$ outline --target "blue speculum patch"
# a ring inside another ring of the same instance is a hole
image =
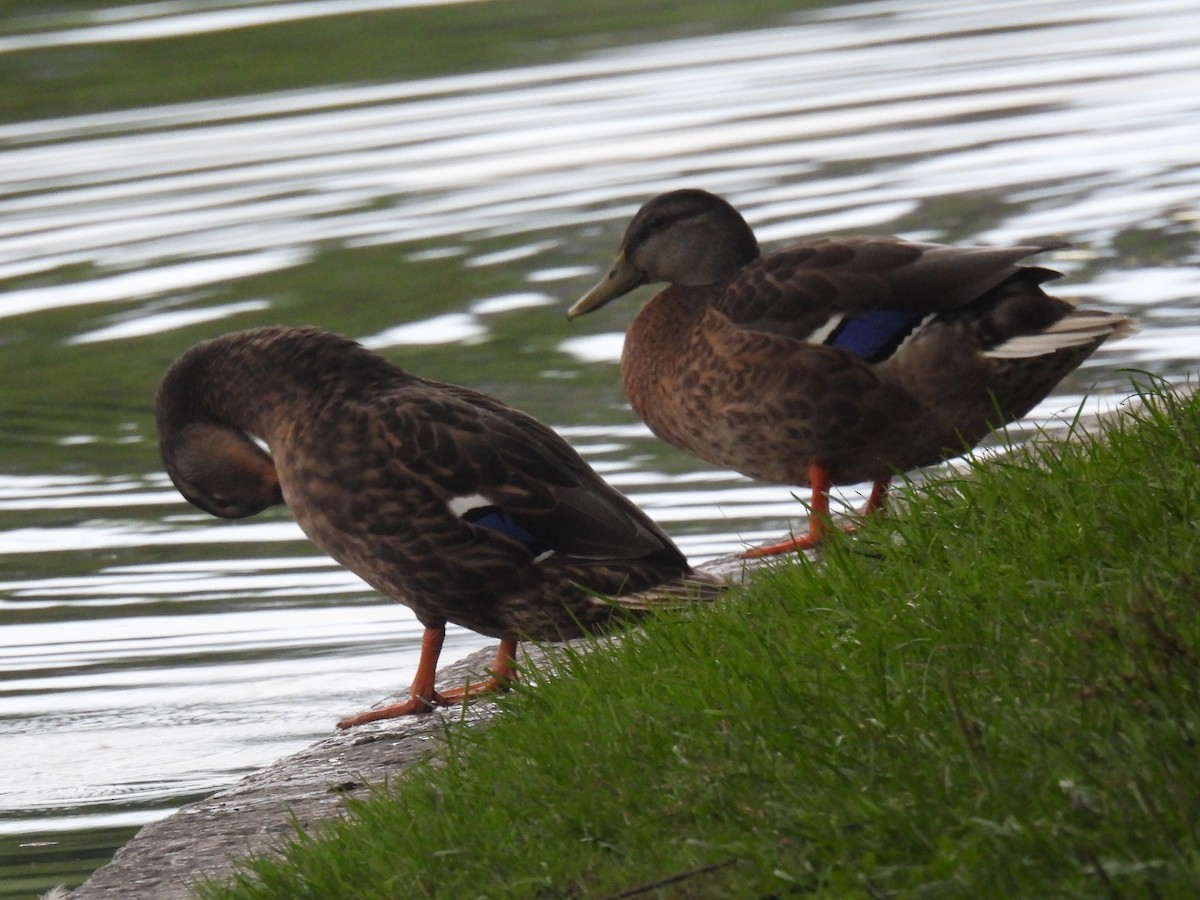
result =
[[[825,343],[830,346],[847,351],[868,362],[875,362],[888,358],[923,317],[919,314],[899,311],[878,310],[858,316],[847,317]]]
[[[461,518],[473,524],[496,531],[526,546],[532,552],[540,552],[543,548],[538,540],[523,527],[517,521],[509,512],[497,506],[492,505],[475,508],[467,511]]]

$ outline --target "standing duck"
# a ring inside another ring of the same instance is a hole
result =
[[[812,487],[808,534],[742,554],[751,558],[804,549],[819,543],[828,525],[828,491],[833,484],[874,483],[864,514],[882,508],[892,476],[966,452],[992,431],[1024,415],[1104,342],[1133,331],[1132,320],[1112,313],[1081,309],[1044,293],[1040,285],[1059,274],[1043,268],[1017,265],[1025,257],[1063,245],[1045,242],[1013,247],[955,247],[874,236],[817,239],[762,255],[750,226],[728,202],[706,191],[688,189],[660,195],[645,203],[630,222],[615,260],[600,282],[568,310],[568,319],[591,312],[645,283],[666,282],[667,286],[647,302],[628,329],[621,364],[624,387],[634,410],[660,438],[709,462],[769,483]]]
[[[385,595],[410,607],[424,628],[419,664],[408,701],[344,719],[339,727],[432,710],[512,681],[518,639],[557,641],[580,636],[657,606],[714,595],[721,581],[694,571],[672,541],[635,505],[601,479],[550,427],[480,392],[417,377],[348,339],[318,329],[267,327],[230,334],[192,346],[168,369],[157,394],[156,409],[162,460],[174,485],[190,503],[216,516],[239,519],[284,502],[312,542]],[[501,640],[490,680],[453,691],[436,691],[434,677],[447,621]]]

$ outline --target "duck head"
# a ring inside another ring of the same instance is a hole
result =
[[[759,248],[752,230],[740,214],[726,200],[702,190],[684,189],[658,195],[643,205],[628,226],[615,259],[604,277],[567,311],[567,318],[572,319],[593,311],[647,283],[662,282],[685,286],[712,285],[729,279],[742,267],[759,256]]]
[[[271,456],[240,430],[212,423],[191,423],[162,438],[162,457],[166,470],[174,485],[189,502],[212,515],[224,518],[241,518],[255,515],[270,506],[284,503],[276,469]]]

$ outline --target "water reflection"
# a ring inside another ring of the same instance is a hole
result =
[[[1125,364],[1175,378],[1192,369],[1200,336],[1195,147],[1200,146],[1200,9],[1188,1],[959,4],[931,0],[838,7],[768,31],[618,48],[550,65],[394,84],[308,91],[0,125],[0,273],[6,382],[0,410],[13,432],[0,451],[0,613],[0,731],[9,767],[23,776],[0,785],[0,834],[25,837],[112,826],[99,843],[327,733],[333,721],[409,681],[419,630],[412,618],[315,553],[287,516],[272,514],[244,523],[216,522],[183,505],[158,470],[148,406],[166,363],[194,340],[225,330],[275,322],[311,322],[351,334],[422,373],[485,388],[551,422],[700,561],[776,535],[796,519],[794,492],[710,470],[655,441],[624,406],[614,368],[630,309],[606,310],[568,327],[558,312],[596,277],[630,215],[646,197],[686,183],[729,195],[767,244],[835,230],[877,230],[923,238],[1009,243],[1052,232],[1077,245],[1049,261],[1069,274],[1061,290],[1139,317],[1143,332],[1103,350],[1032,415],[1032,425],[1071,415],[1096,384],[1088,409],[1113,407]],[[484,643],[460,631],[450,636],[447,659]],[[153,27],[189,27],[195,5]],[[67,39],[52,31],[0,42]]]

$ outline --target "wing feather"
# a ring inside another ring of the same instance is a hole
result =
[[[838,333],[850,332],[852,352],[865,347],[865,357],[877,357],[881,350],[902,340],[915,324],[928,315],[962,307],[981,297],[1014,274],[1021,259],[1063,245],[1051,242],[1013,247],[957,247],[913,242],[891,237],[861,236],[803,242],[752,261],[730,282],[713,305],[741,328],[784,336],[801,341],[832,343]],[[871,314],[878,311],[897,315],[872,320]]]
[[[438,391],[405,392],[398,397],[390,430],[397,435],[418,435],[419,454],[405,453],[404,466],[447,497],[479,495],[509,514],[539,545],[560,554],[591,559],[635,559],[666,552],[681,556],[668,537],[634,504],[600,478],[573,448],[549,427],[491,397],[461,386],[425,382],[424,387],[434,385]]]

